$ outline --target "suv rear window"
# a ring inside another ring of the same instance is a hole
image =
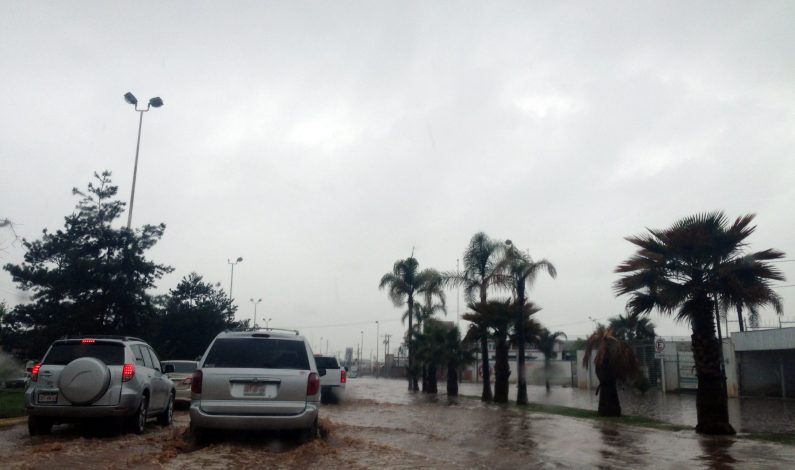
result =
[[[273,339],[245,338],[219,338],[214,343],[202,367],[209,368],[253,368],[309,370],[309,365],[306,347],[302,341]]]
[[[80,342],[70,342],[66,343],[54,343],[49,352],[42,362],[42,364],[58,365],[65,365],[77,358],[84,357],[93,357],[101,360],[107,365],[123,365],[124,361],[124,345],[116,343],[104,343],[100,342],[84,344]]]
[[[332,369],[336,369],[340,368],[338,364],[337,359],[333,357],[319,357],[315,356],[315,361],[318,368]]]

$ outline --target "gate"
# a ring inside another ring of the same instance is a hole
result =
[[[681,352],[677,351],[677,368],[678,388],[681,390],[697,390],[698,386],[698,381],[695,369],[695,364],[692,352]]]

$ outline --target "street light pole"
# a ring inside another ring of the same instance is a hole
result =
[[[234,268],[236,264],[239,264],[243,259],[242,257],[238,257],[235,262],[233,262],[228,259],[227,261],[230,266],[231,266],[230,281],[230,287],[229,294],[230,304],[234,300],[232,295],[233,285]]]
[[[254,307],[254,312],[253,323],[252,327],[256,328],[257,326],[257,321],[256,323],[257,317],[257,306],[262,300],[262,298],[260,298],[256,301],[252,298],[249,300],[253,303]]]
[[[137,176],[137,168],[139,157],[140,144],[141,138],[143,113],[148,112],[152,106],[156,108],[163,106],[163,100],[159,97],[155,97],[150,99],[145,109],[138,109],[138,100],[130,91],[124,95],[125,101],[134,106],[136,111],[139,112],[139,124],[134,164],[134,170],[128,215],[127,228],[130,230],[133,211],[134,199]]]
[[[361,373],[363,369],[361,367],[361,362],[363,354],[363,331],[360,331],[361,335],[361,340],[360,345],[361,343],[359,356],[360,358],[359,369],[359,373]]]

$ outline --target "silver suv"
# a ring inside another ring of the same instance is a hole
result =
[[[255,329],[224,332],[218,335],[209,346],[192,378],[192,399],[190,408],[191,432],[196,439],[202,439],[204,429],[255,429],[300,430],[304,440],[310,440],[318,435],[318,422],[320,394],[320,379],[313,355],[308,341],[294,330]]]
[[[89,418],[115,417],[118,424],[122,424],[137,433],[143,433],[148,418],[156,416],[161,425],[170,425],[172,421],[175,393],[174,384],[163,372],[159,361],[153,349],[141,339],[131,337],[109,336],[94,336],[58,339],[50,346],[41,363],[34,366],[30,384],[26,391],[26,405],[30,435],[47,434],[55,423],[80,421]]]

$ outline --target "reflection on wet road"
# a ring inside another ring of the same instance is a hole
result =
[[[322,410],[324,438],[300,446],[292,436],[260,433],[226,433],[217,436],[205,447],[197,448],[184,435],[188,422],[187,413],[178,413],[174,427],[163,428],[151,423],[146,434],[104,437],[78,427],[65,426],[57,427],[51,436],[29,438],[24,425],[0,430],[0,453],[3,467],[32,468],[51,467],[117,468],[123,466],[174,468],[247,468],[265,465],[278,468],[318,467],[328,468],[604,468],[653,466],[659,468],[795,468],[795,448],[740,439],[698,437],[692,431],[672,432],[638,428],[545,414],[528,413],[511,406],[482,405],[477,399],[448,399],[445,395],[433,396],[407,393],[404,382],[395,380],[351,379],[348,385],[346,400],[338,405],[324,406]]]

